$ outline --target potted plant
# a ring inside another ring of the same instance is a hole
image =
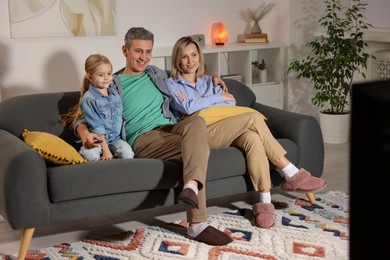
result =
[[[373,56],[366,50],[367,44],[363,39],[364,31],[373,26],[365,21],[364,13],[367,4],[361,2],[361,0],[352,0],[351,7],[343,7],[340,0],[324,0],[326,8],[323,16],[317,21],[326,31],[324,35],[314,38],[305,45],[310,49],[307,56],[300,60],[295,59],[289,63],[288,72],[296,71],[296,79],[306,78],[310,80],[316,93],[312,99],[312,103],[320,108],[320,122],[324,137],[325,142],[336,143],[349,142],[349,100],[353,81],[355,76],[359,73],[363,78],[367,78],[363,70],[367,68],[369,58]],[[324,126],[322,119],[322,115],[338,115],[346,118],[347,127],[346,134],[341,134],[340,141],[336,133],[325,134],[323,130],[339,130],[340,123],[338,118],[338,125],[334,126]]]
[[[265,83],[267,80],[267,70],[266,65],[264,60],[263,58],[261,62],[257,61],[253,61],[252,64],[259,72],[259,79],[260,83]]]

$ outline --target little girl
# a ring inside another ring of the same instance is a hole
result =
[[[99,135],[99,139],[96,139],[95,142],[101,144],[97,147],[91,148],[81,147],[80,153],[87,161],[106,160],[111,160],[113,157],[126,159],[134,157],[134,153],[130,145],[120,137],[123,123],[121,98],[119,94],[114,88],[110,87],[113,79],[112,72],[112,65],[108,58],[99,54],[93,54],[88,57],[85,62],[85,69],[86,73],[81,90],[80,102],[75,106],[63,117],[61,121],[64,125],[71,124],[71,126],[83,115],[91,132]]]

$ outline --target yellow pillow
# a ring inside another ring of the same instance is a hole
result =
[[[26,144],[30,146],[35,150],[46,160],[52,163],[60,165],[73,164],[85,163],[86,161],[76,150],[75,148],[70,145],[62,139],[52,134],[45,132],[30,132],[29,130],[25,129],[22,135]]]
[[[206,122],[206,126],[217,122],[221,120],[229,117],[238,115],[246,113],[253,112],[259,113],[259,115],[266,119],[261,113],[254,109],[248,107],[238,106],[213,106],[201,110],[193,114],[200,116],[204,118]]]

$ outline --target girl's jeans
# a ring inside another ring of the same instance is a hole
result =
[[[109,143],[109,148],[115,158],[124,159],[130,159],[134,157],[134,153],[130,145],[125,141],[120,139],[121,140],[116,140]],[[85,160],[90,161],[96,161],[100,159],[102,153],[102,149],[100,145],[99,146],[99,147],[92,148],[88,148],[82,147],[81,148],[79,152],[84,158]]]

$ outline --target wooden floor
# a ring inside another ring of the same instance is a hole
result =
[[[176,206],[159,209],[146,210],[128,214],[102,217],[79,221],[68,222],[64,224],[51,225],[41,228],[36,229],[30,248],[48,247],[58,243],[79,241],[84,238],[90,238],[117,233],[127,230],[132,230],[150,225],[157,225],[178,220],[185,218],[184,212]],[[322,177],[328,184],[324,191],[335,190],[342,191],[349,194],[349,143],[345,144],[325,144],[325,160],[324,173]],[[19,248],[19,242],[21,235],[21,230],[12,230],[6,221],[0,216],[0,256],[7,255],[16,256]],[[209,201],[208,214],[217,214],[228,209],[248,207],[253,203],[253,193],[220,199],[216,199]],[[291,197],[302,196],[301,194],[287,193],[282,192],[279,188],[272,189],[272,199],[277,200],[283,196],[287,196]]]

